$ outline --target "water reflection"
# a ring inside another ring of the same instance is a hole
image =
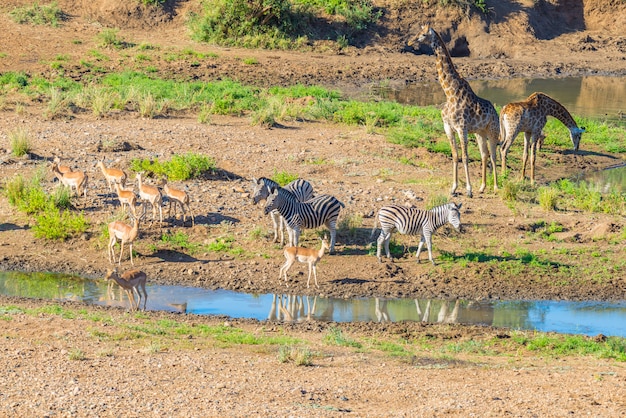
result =
[[[491,101],[498,106],[503,106],[508,103],[523,100],[534,92],[541,91],[556,99],[568,109],[574,116],[596,117],[614,121],[620,124],[626,124],[626,77],[588,76],[586,77],[572,77],[553,79],[523,79],[519,78],[495,80],[477,80],[469,81],[472,88],[477,95]],[[371,88],[370,94],[401,103],[422,106],[443,104],[446,100],[443,90],[437,82],[431,83],[417,83],[399,88],[391,88],[376,86]]]
[[[208,315],[225,315],[230,317],[253,318],[258,320],[348,322],[368,321],[383,322],[416,321],[432,323],[454,323],[488,325],[507,328],[591,335],[600,334],[626,337],[626,301],[615,303],[593,302],[523,301],[470,301],[464,300],[364,298],[344,299],[286,294],[248,294],[229,291],[177,286],[147,285],[149,297],[147,309]],[[0,293],[9,296],[79,301],[92,304],[127,307],[127,303],[114,287],[112,298],[108,293],[107,283],[102,280],[90,280],[68,275],[45,273],[0,272]]]
[[[574,180],[586,184],[590,190],[596,191],[605,194],[616,193],[621,194],[626,193],[626,164],[618,167],[587,173],[583,173]]]

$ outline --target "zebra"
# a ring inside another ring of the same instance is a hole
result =
[[[294,193],[299,201],[303,202],[310,199],[314,196],[313,186],[308,181],[301,179],[296,179],[285,186],[284,188]],[[272,180],[264,177],[258,178],[260,179],[253,178],[253,204],[256,205],[259,201],[267,199],[269,195],[269,188],[274,187],[280,187],[279,184]],[[275,210],[270,213],[273,222],[274,234],[274,242],[278,242],[278,231],[280,231],[280,241],[281,245],[284,245],[284,220],[278,211]]]
[[[390,205],[382,207],[379,211],[377,220],[372,231],[372,235],[374,235],[378,220],[381,225],[381,232],[377,240],[377,258],[381,263],[381,245],[384,241],[385,247],[386,257],[391,260],[389,245],[392,231],[396,228],[401,234],[416,235],[421,235],[420,242],[416,254],[417,263],[419,260],[419,256],[424,243],[426,242],[429,255],[429,259],[434,266],[435,264],[432,254],[432,234],[440,227],[449,222],[457,231],[460,231],[461,222],[460,217],[460,212],[461,204],[449,203],[435,207],[429,210],[422,210],[415,208],[410,208],[398,205]]]
[[[299,238],[302,229],[315,228],[325,224],[330,231],[331,239],[329,253],[334,253],[334,249],[336,238],[336,226],[339,213],[344,204],[331,195],[320,195],[304,202],[300,202],[294,193],[284,188],[278,187],[273,187],[269,189],[270,193],[267,199],[264,211],[266,215],[273,210],[277,209],[286,222],[290,242],[289,246],[298,246]]]

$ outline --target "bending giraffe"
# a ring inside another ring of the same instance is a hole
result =
[[[458,135],[461,148],[463,166],[465,171],[467,196],[472,197],[472,188],[469,175],[467,146],[469,134],[474,132],[481,156],[481,185],[479,192],[483,192],[486,186],[487,159],[491,161],[494,183],[494,190],[497,190],[496,150],[499,140],[499,126],[498,115],[492,103],[485,99],[479,97],[475,94],[466,80],[460,76],[452,62],[449,52],[439,34],[429,27],[423,26],[421,32],[408,42],[409,46],[420,43],[429,43],[436,56],[436,65],[439,82],[446,96],[446,102],[442,110],[442,117],[445,131],[451,146],[453,165],[453,182],[450,194],[454,195],[458,186],[458,147],[455,135]]]
[[[578,151],[580,140],[585,128],[579,128],[567,109],[556,100],[541,92],[534,92],[525,101],[510,103],[504,106],[501,111],[500,120],[501,143],[502,175],[506,170],[506,156],[511,145],[520,132],[524,132],[524,142],[522,170],[521,178],[524,178],[530,149],[530,176],[531,184],[534,184],[536,155],[541,146],[544,136],[542,131],[547,121],[547,116],[552,116],[560,121],[568,128],[574,151]]]

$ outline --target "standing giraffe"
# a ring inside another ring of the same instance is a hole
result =
[[[500,130],[502,137],[501,147],[502,167],[502,174],[506,169],[506,156],[511,145],[520,132],[524,132],[524,138],[523,161],[521,178],[524,178],[530,147],[530,176],[531,184],[534,184],[535,164],[537,150],[541,148],[544,136],[542,131],[547,121],[547,116],[552,116],[560,121],[568,128],[574,151],[578,151],[580,140],[585,128],[579,128],[567,109],[557,101],[542,92],[534,92],[525,101],[510,103],[502,107],[500,118]]]
[[[494,190],[497,190],[496,150],[499,139],[499,126],[498,115],[492,103],[485,99],[478,97],[473,91],[467,81],[458,74],[447,49],[439,34],[429,27],[425,26],[408,44],[410,46],[414,44],[427,43],[431,46],[437,58],[436,65],[439,82],[443,89],[446,96],[446,102],[442,110],[442,116],[445,132],[450,142],[453,162],[453,182],[450,194],[455,195],[458,184],[458,152],[455,134],[458,134],[462,155],[462,159],[465,171],[467,195],[472,198],[472,188],[469,175],[467,146],[468,142],[468,134],[474,133],[481,153],[481,186],[479,191],[483,192],[486,186],[486,180],[487,160],[489,155],[493,171]]]

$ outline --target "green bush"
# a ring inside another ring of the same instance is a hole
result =
[[[61,186],[49,196],[41,187],[42,173],[37,173],[33,178],[26,180],[20,175],[16,175],[6,183],[4,190],[10,204],[16,207],[21,211],[35,216],[35,223],[32,227],[35,237],[56,240],[63,240],[84,233],[90,225],[82,214],[75,214],[66,209],[71,206],[69,189]]]
[[[59,26],[59,22],[65,19],[65,15],[55,1],[48,5],[41,5],[35,3],[31,6],[18,7],[9,12],[10,17],[17,23],[21,24],[48,25],[55,27]]]
[[[169,180],[176,181],[182,181],[199,177],[204,174],[216,170],[216,165],[215,160],[211,157],[199,154],[192,153],[188,153],[183,155],[174,155],[171,160],[162,163],[157,159],[152,160],[148,159],[133,159],[130,165],[132,170],[136,172],[142,172],[157,177],[165,177]]]
[[[271,178],[271,180],[275,181],[277,183],[282,187],[283,187],[289,183],[299,178],[300,177],[296,174],[290,173],[286,171],[274,171],[274,173]]]
[[[82,234],[87,230],[89,223],[82,214],[75,214],[67,210],[50,210],[35,216],[36,224],[32,227],[35,237],[39,238],[43,238],[51,240],[64,240]]]

